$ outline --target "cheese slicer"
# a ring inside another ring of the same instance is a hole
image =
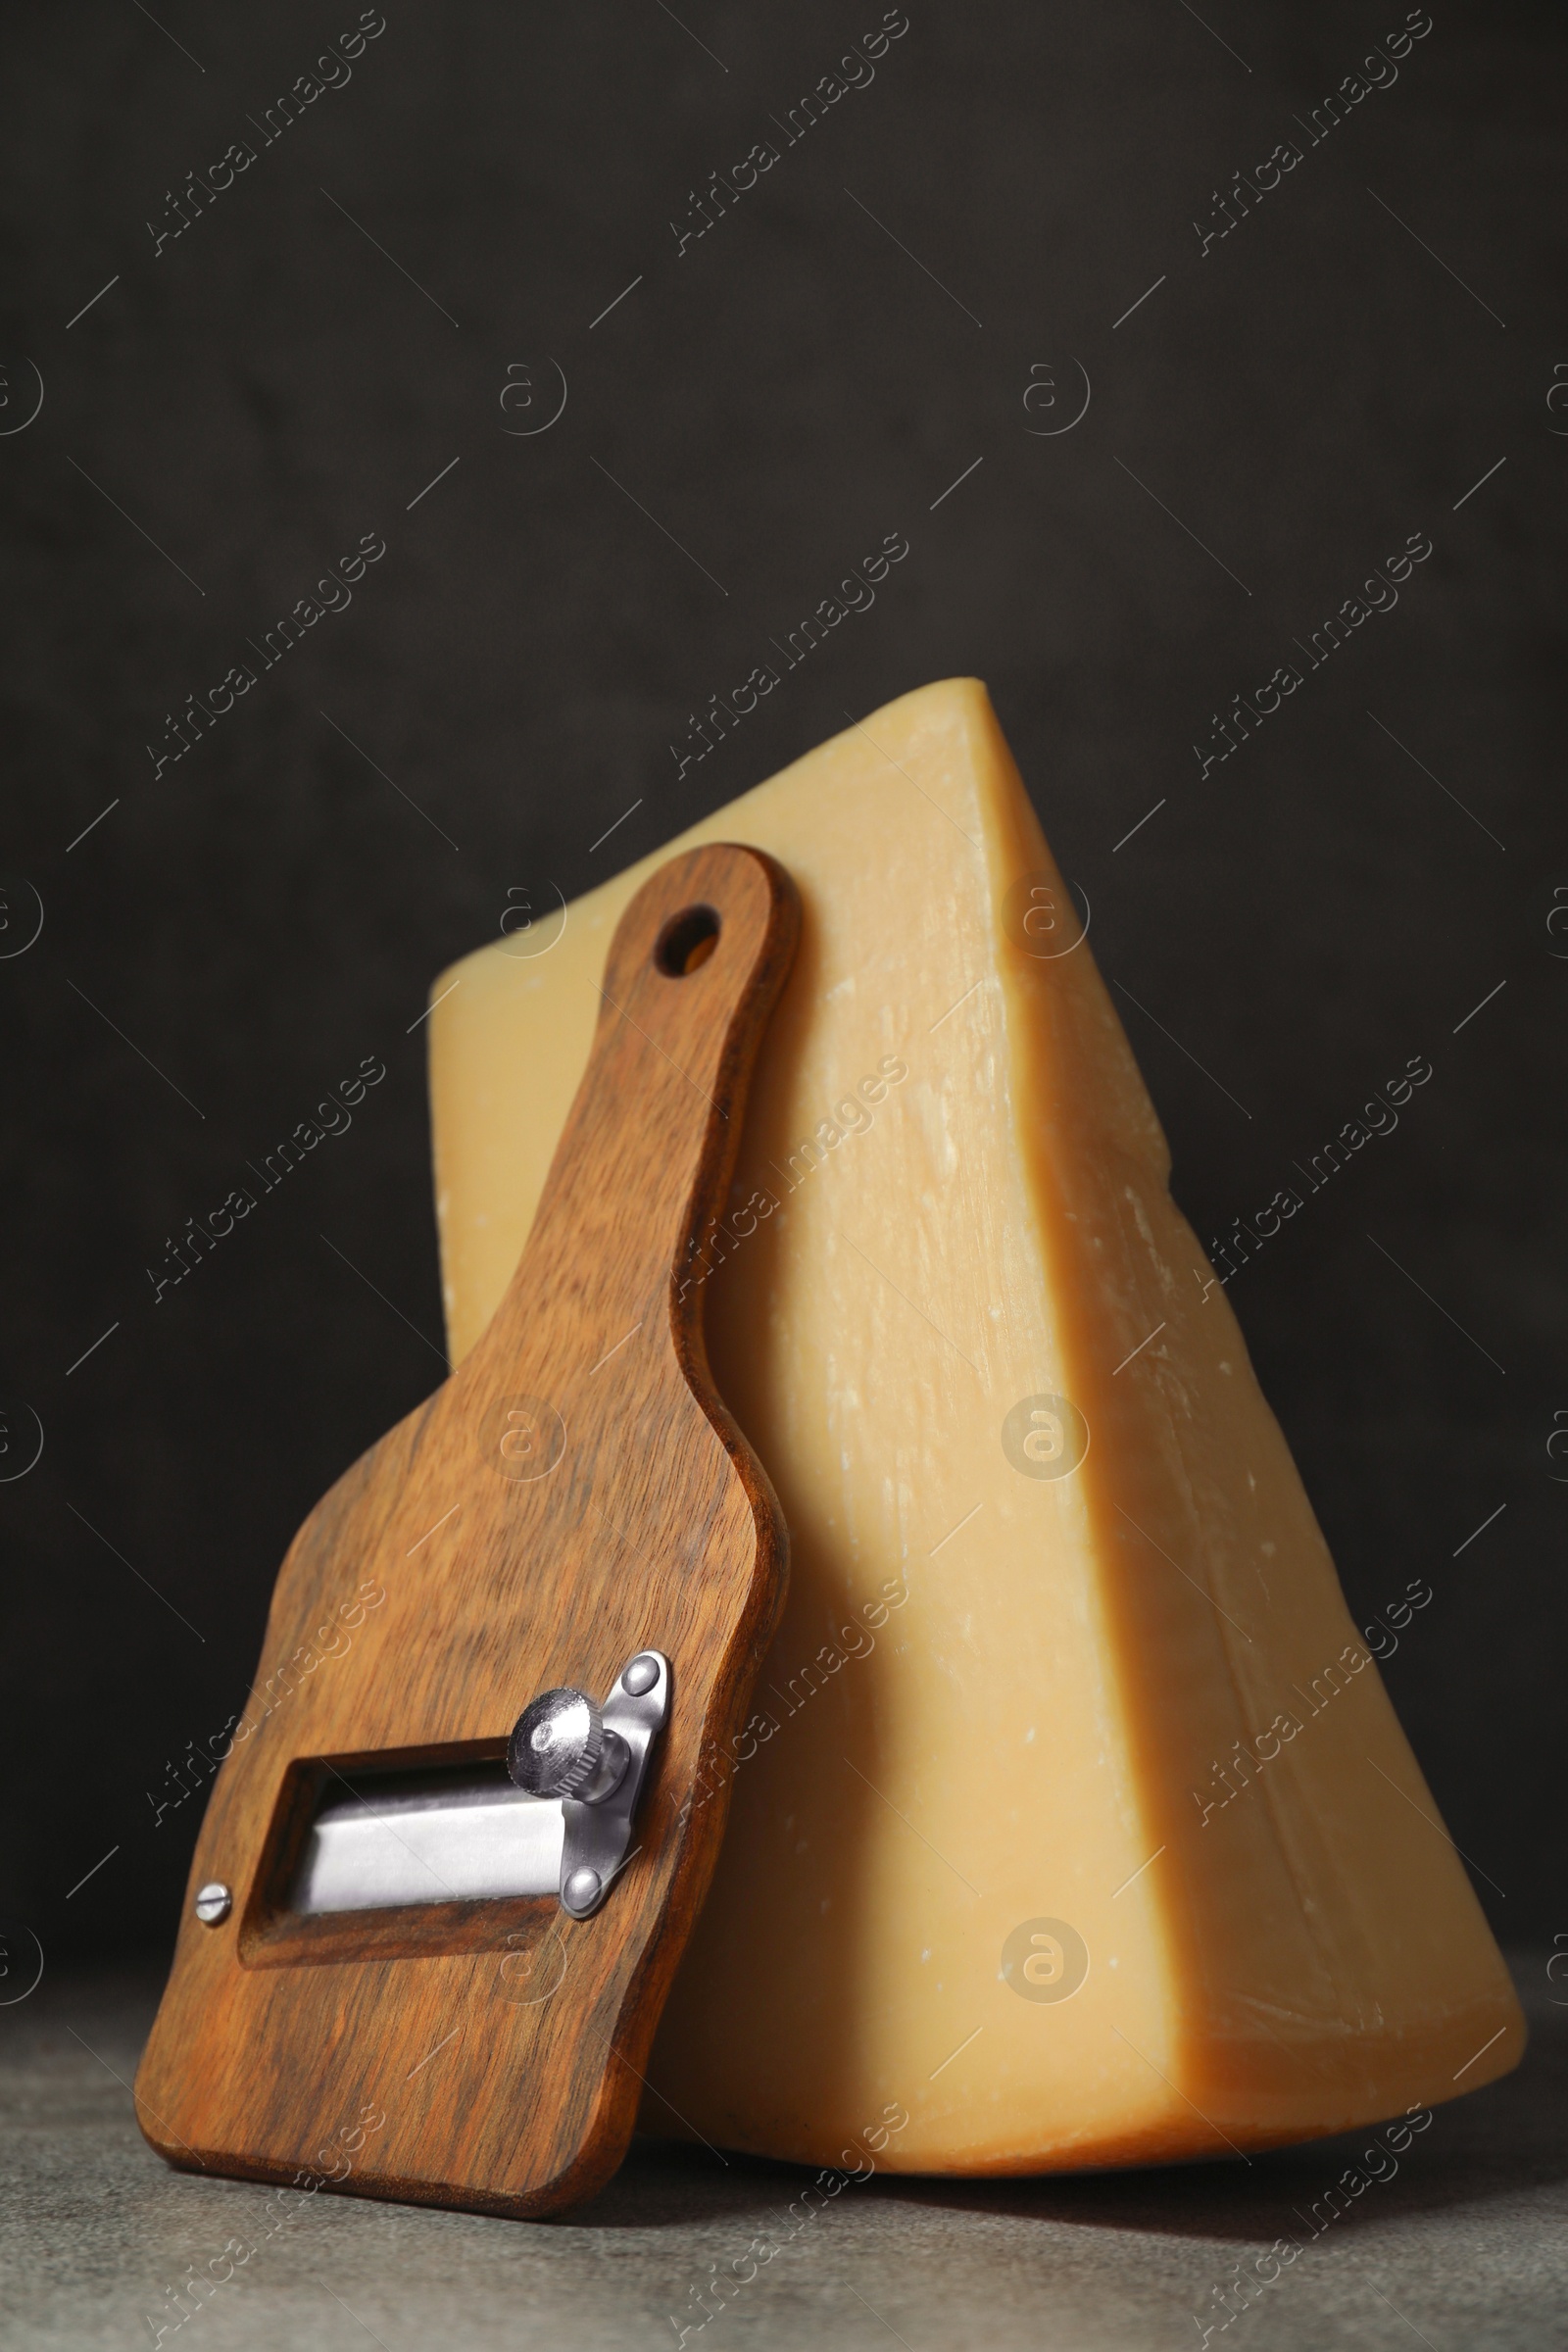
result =
[[[603,975],[594,1047],[514,1277],[482,1338],[442,1387],[350,1468],[306,1519],[277,1575],[253,1702],[216,1781],[191,1873],[172,1974],[136,2081],[138,2120],[155,2148],[183,2168],[531,2218],[556,2212],[602,2187],[626,2151],[658,2017],[716,1859],[725,1804],[686,1804],[706,1761],[735,1737],[783,1601],[788,1538],[769,1481],[714,1391],[702,1340],[702,1286],[682,1278],[728,1194],[749,1079],[799,936],[798,896],[783,866],[757,850],[716,844],[669,859],[640,890],[617,925]]]

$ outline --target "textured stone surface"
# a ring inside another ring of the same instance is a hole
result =
[[[608,2192],[565,2222],[532,2226],[318,2195],[260,2244],[277,2209],[266,2188],[172,2172],[141,2141],[127,2091],[159,1984],[150,1972],[53,1981],[0,2017],[0,2132],[7,2348],[108,2352],[147,2343],[176,2316],[165,2293],[238,2238],[257,2251],[180,2328],[162,2339],[185,2352],[344,2352],[378,2341],[388,2352],[671,2347],[696,2317],[690,2291],[762,2236],[783,2248],[690,2345],[860,2351],[901,2341],[913,2352],[983,2344],[1000,2352],[1152,2352],[1200,2341],[1201,2326],[1219,2321],[1212,2290],[1283,2237],[1305,2250],[1213,2343],[1266,2352],[1428,2344],[1437,2352],[1557,2352],[1568,2296],[1567,2006],[1554,2006],[1543,1952],[1514,1956],[1536,2039],[1520,2073],[1438,2113],[1387,2181],[1369,2186],[1314,2242],[1302,2218],[1377,2134],[1362,2134],[1242,2163],[1010,2184],[910,2180],[852,2184],[804,2227],[787,2216],[809,2177],[790,2168],[641,2146]]]

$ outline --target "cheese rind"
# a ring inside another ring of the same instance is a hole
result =
[[[753,1084],[730,1216],[694,1263],[717,1386],[773,1476],[792,1533],[792,1589],[747,1733],[690,1798],[732,1805],[721,1862],[663,2017],[644,2122],[767,2154],[830,2165],[887,2108],[907,2116],[877,2155],[887,2168],[999,2173],[1220,2153],[1338,2131],[1476,2086],[1518,2062],[1524,2028],[1505,1970],[1341,1593],[1331,1560],[1226,1298],[1167,1191],[1168,1152],[1141,1077],[981,685],[958,679],[907,695],[576,903],[550,932],[500,941],[441,976],[429,1024],[437,1199],[453,1358],[472,1346],[511,1276],[589,1046],[608,938],[635,888],[671,850],[731,838],[772,851],[802,889],[803,945]]]

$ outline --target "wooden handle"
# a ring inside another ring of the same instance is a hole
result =
[[[279,1571],[254,1698],[216,1784],[195,1857],[173,1970],[136,2082],[141,2128],[172,2163],[272,2180],[332,2175],[344,2190],[529,2216],[553,2212],[602,2186],[625,2152],[658,2016],[723,1836],[724,1798],[683,1808],[705,1753],[735,1735],[783,1600],[786,1536],[771,1486],[711,1387],[689,1261],[725,1200],[755,1054],[794,954],[800,913],[790,878],[763,853],[720,844],[670,860],[641,889],[618,924],[606,966],[593,1050],[515,1275],[483,1339],[444,1387],[346,1472],[304,1524]],[[592,1919],[571,1922],[548,1896],[303,1918],[289,1908],[294,1866],[318,1794],[355,1767],[497,1757],[527,1699],[560,1683],[604,1692],[628,1657],[650,1646],[672,1660],[672,1710],[635,1824],[634,1851]],[[195,1888],[215,1881],[233,1888],[233,1911],[216,1928],[193,1917]]]
[[[728,1443],[734,1430],[712,1387],[701,1337],[701,1289],[683,1278],[707,1226],[722,1209],[739,1141],[746,1091],[761,1033],[794,955],[799,929],[798,898],[783,868],[763,853],[719,844],[668,861],[638,893],[618,924],[606,964],[594,1047],[515,1273],[484,1338],[463,1367],[490,1373],[477,1386],[490,1401],[528,1355],[530,1334],[542,1311],[574,1326],[591,1367],[634,1330],[665,1317],[677,1360]],[[594,1470],[637,1512],[664,1510],[660,1488],[643,1476],[662,1439],[661,1394],[649,1392],[643,1425],[596,1435]],[[609,1385],[624,1407],[631,1407],[617,1373]],[[754,1478],[762,1476],[748,1448],[737,1445]]]

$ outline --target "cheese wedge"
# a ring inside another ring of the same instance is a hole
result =
[[[792,1591],[747,1732],[690,1797],[732,1806],[720,1864],[660,2030],[643,2123],[775,2157],[853,2167],[862,2139],[888,2168],[999,2174],[1223,2154],[1344,2130],[1470,2090],[1517,2063],[1525,2034],[1510,1981],[1366,1649],[1220,1283],[1169,1196],[1164,1139],[1085,935],[1083,903],[1061,883],[981,684],[956,679],[905,696],[576,903],[443,973],[429,1024],[437,1200],[452,1355],[473,1346],[513,1270],[590,1044],[607,943],[626,901],[668,850],[728,838],[774,852],[802,889],[805,937],[753,1091],[730,1214],[694,1262],[718,1387],[769,1468],[792,1531]]]

